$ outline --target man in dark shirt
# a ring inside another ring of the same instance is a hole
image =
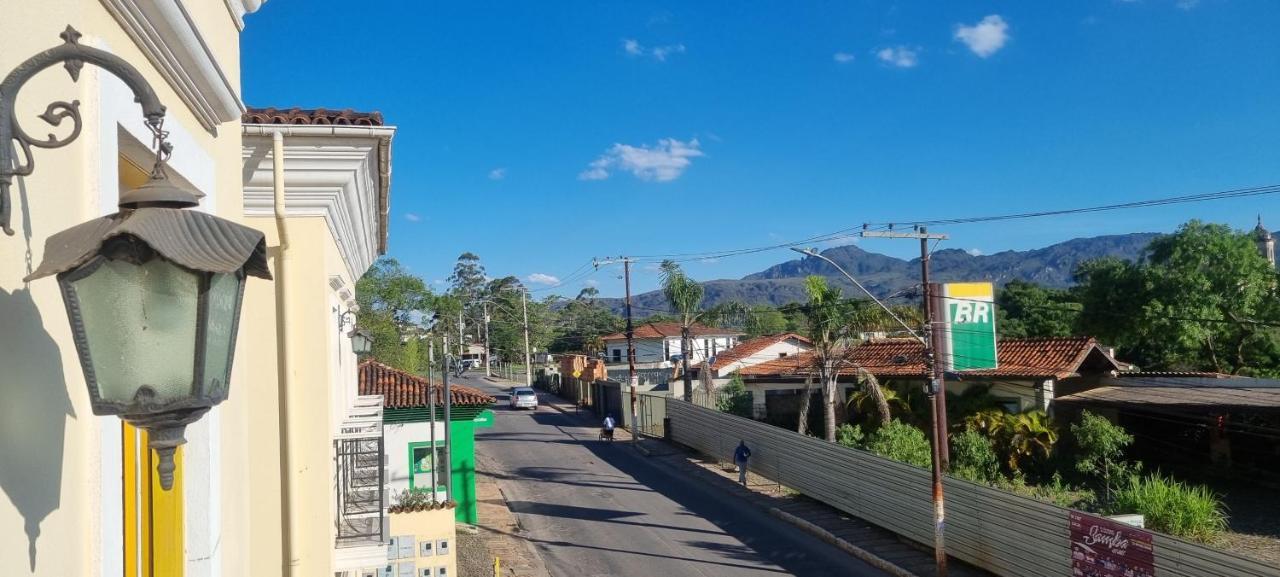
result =
[[[734,461],[738,468],[739,476],[739,483],[745,487],[747,484],[747,467],[751,452],[745,443],[745,440],[741,440],[734,453]]]

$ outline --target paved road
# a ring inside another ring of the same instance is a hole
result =
[[[670,472],[640,455],[624,443],[606,444],[599,441],[596,427],[549,408],[518,412],[507,409],[505,389],[470,375],[461,381],[500,397],[493,429],[477,429],[477,450],[497,467],[496,475],[512,510],[556,577],[604,577],[836,576],[881,577],[885,574],[742,501]]]

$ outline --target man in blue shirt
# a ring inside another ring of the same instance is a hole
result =
[[[738,468],[739,476],[739,483],[746,488],[747,485],[747,469],[748,461],[751,455],[751,450],[745,445],[745,440],[741,440],[734,453],[734,461]]]

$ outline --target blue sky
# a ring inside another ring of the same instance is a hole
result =
[[[476,252],[492,276],[518,275],[536,289],[571,279],[553,291],[572,296],[587,283],[598,283],[603,295],[621,295],[619,273],[611,269],[578,279],[591,257],[701,252],[776,244],[873,222],[894,222],[1094,205],[1280,183],[1280,3],[1261,0],[1118,0],[947,2],[810,1],[368,2],[274,0],[249,17],[243,37],[243,93],[248,105],[377,109],[395,126],[390,253],[430,282],[446,279],[459,252]],[[945,247],[990,252],[1038,247],[1079,236],[1172,229],[1191,217],[1247,228],[1259,212],[1280,229],[1280,198],[1267,197],[949,228]],[[737,278],[795,255],[783,250],[685,264],[695,279]],[[907,257],[917,248],[912,242],[859,240],[864,249]],[[651,266],[639,265],[633,280],[637,293],[658,284]]]

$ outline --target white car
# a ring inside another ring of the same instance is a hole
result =
[[[516,387],[511,390],[510,397],[510,406],[515,409],[526,408],[537,410],[538,405],[537,393],[531,388],[527,387]]]

